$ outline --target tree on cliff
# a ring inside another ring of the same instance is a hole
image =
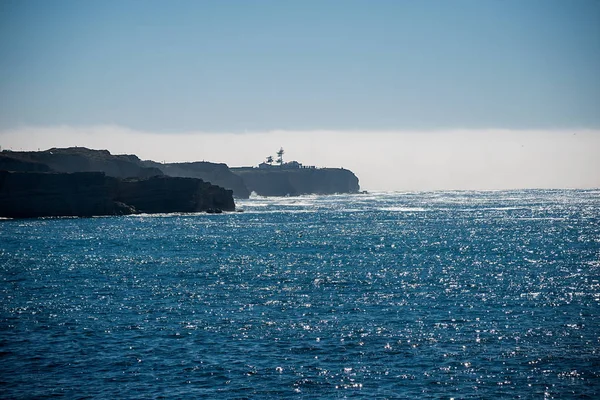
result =
[[[276,153],[278,157],[277,160],[277,161],[281,167],[283,164],[283,158],[284,150],[283,148],[279,148],[281,149]]]

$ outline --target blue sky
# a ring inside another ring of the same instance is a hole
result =
[[[53,0],[0,0],[0,148],[14,150],[34,150],[55,147],[82,146],[138,155],[143,159],[171,162],[205,160],[237,165],[256,165],[283,146],[288,160],[297,160],[309,165],[347,167],[356,173],[364,190],[500,189],[521,188],[600,188],[600,29],[600,0],[342,0],[255,1]]]
[[[14,1],[0,0],[0,129],[13,129],[20,126],[79,126],[112,125],[154,132],[234,132],[276,130],[425,130],[458,129],[600,129],[600,0],[541,0],[307,1]]]

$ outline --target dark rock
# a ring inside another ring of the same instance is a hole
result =
[[[194,178],[180,178],[161,176],[145,179],[127,179],[119,182],[116,200],[132,206],[139,212],[148,213],[189,212],[204,211],[211,209],[219,209],[229,211],[235,211],[235,206],[231,191]]]
[[[71,174],[0,171],[0,216],[15,218],[69,216],[121,215],[134,213],[134,209],[127,205],[118,203],[113,198],[116,188],[116,179],[108,178],[102,173],[75,173]]]
[[[16,157],[11,156],[14,152],[2,152],[0,155],[0,170],[14,171],[29,172],[48,172],[52,171],[48,165],[38,162],[33,161],[29,161]]]
[[[0,169],[19,171],[29,171],[83,172],[100,171],[111,177],[124,178],[147,178],[164,175],[185,178],[197,178],[232,191],[234,196],[240,198],[248,198],[251,191],[267,196],[278,196],[312,194],[355,193],[359,191],[358,179],[350,170],[327,168],[322,169],[312,168],[302,168],[299,163],[287,163],[281,167],[271,166],[267,168],[230,168],[225,164],[205,162],[176,163],[162,164],[152,161],[141,161],[136,155],[113,155],[106,150],[91,150],[80,146],[70,148],[55,148],[39,152],[13,152],[5,151],[0,154]],[[162,195],[146,200],[144,204],[153,209],[151,202],[159,202]],[[129,190],[124,187],[123,191],[133,198],[134,189]],[[189,205],[178,204],[178,207],[188,209]],[[157,209],[164,209],[166,205],[156,205]],[[132,186],[147,187],[143,183],[136,184]],[[226,205],[223,209],[227,210],[230,205]]]
[[[134,155],[121,155],[117,156],[113,155],[107,150],[93,150],[82,147],[73,147],[71,148],[53,148],[45,151],[35,152],[2,152],[3,157],[20,161],[21,163],[44,164],[52,171],[68,173],[79,172],[104,172],[106,175],[121,178],[135,177],[140,178],[146,178],[163,174],[158,168],[149,168],[142,165],[138,157]],[[1,169],[12,170],[24,170],[22,169],[6,168],[2,167]],[[39,169],[26,169],[30,171],[43,171]]]
[[[282,169],[274,167],[272,168],[232,168],[232,171],[242,177],[249,190],[264,196],[293,196],[307,194],[325,194],[348,193],[357,193],[359,190],[358,178],[350,171],[345,169],[325,168],[320,169],[314,168]]]
[[[229,211],[235,210],[232,192],[198,179],[186,178],[156,177],[145,179],[133,179],[121,180],[99,172],[63,173],[11,172],[0,170],[0,217],[20,218],[39,217],[72,216],[122,215],[142,212],[147,213],[189,212],[217,209]]]
[[[159,169],[166,175],[176,177],[183,177],[198,178],[233,191],[233,195],[238,198],[248,198],[250,193],[241,177],[233,173],[227,165],[222,163],[200,162],[178,163],[172,163],[162,164],[152,161],[143,161],[142,165]]]
[[[82,147],[72,147],[70,148],[54,148],[39,152],[2,152],[0,159],[0,169],[15,171],[37,171],[41,172],[50,171],[71,173],[76,172],[89,172],[94,171],[103,172],[107,175],[120,178],[147,178],[159,175],[165,175],[176,177],[198,178],[233,191],[234,195],[239,198],[248,198],[250,193],[246,187],[242,178],[232,173],[226,164],[205,162],[177,163],[162,164],[154,161],[143,161],[134,155],[113,155],[107,150],[94,150]]]

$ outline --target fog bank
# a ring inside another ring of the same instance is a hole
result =
[[[255,166],[281,147],[285,149],[284,159],[322,167],[342,167],[352,170],[360,178],[361,189],[400,191],[456,189],[475,189],[479,190],[525,188],[600,188],[600,130],[546,131],[522,130],[456,130],[423,132],[389,131],[281,131],[242,133],[217,133],[193,132],[168,134],[137,131],[117,126],[78,127],[61,126],[57,127],[24,127],[0,132],[0,145],[2,149],[23,150],[43,150],[53,147],[82,146],[97,149],[107,149],[114,154],[135,154],[142,158],[161,162],[200,161],[224,162],[231,166]]]

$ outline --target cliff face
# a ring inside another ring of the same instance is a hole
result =
[[[10,156],[15,153],[9,152],[2,152],[0,155],[0,170],[16,171],[27,172],[25,171],[36,172],[50,172],[51,168],[45,164],[33,161],[29,161],[16,157]]]
[[[226,164],[205,162],[175,163],[163,164],[152,161],[143,161],[134,155],[112,155],[108,150],[94,150],[81,147],[74,147],[70,148],[53,148],[49,150],[37,152],[0,152],[0,169],[15,171],[45,172],[49,171],[69,173],[78,172],[103,172],[109,176],[120,178],[147,178],[162,175],[177,177],[197,178],[210,183],[232,190],[235,196],[241,198],[248,198],[250,193],[246,187],[242,178],[232,173]]]
[[[71,174],[14,172],[0,171],[0,216],[4,217],[19,218],[55,216],[86,216],[131,214],[134,210],[114,200],[117,179],[108,178],[102,173],[77,173]]]
[[[66,173],[9,172],[0,170],[0,217],[21,218],[57,216],[76,216],[119,215],[142,212],[147,213],[191,212],[215,209],[233,211],[235,207],[231,191],[210,184],[197,179],[161,177],[121,180],[98,172]]]
[[[5,151],[0,153],[0,170],[45,172],[50,171],[67,173],[100,171],[111,177],[122,178],[148,178],[163,175],[182,178],[196,178],[231,190],[234,196],[240,198],[248,198],[251,191],[267,196],[277,196],[313,194],[353,193],[359,191],[358,178],[350,171],[345,169],[287,168],[272,167],[266,168],[230,168],[225,164],[205,162],[177,163],[162,164],[152,161],[143,161],[134,155],[113,155],[106,150],[92,150],[80,147],[56,148],[39,152],[17,152]]]
[[[19,169],[3,168],[1,169],[14,170],[43,171],[34,167],[41,164],[46,166],[51,170],[57,172],[69,173],[78,172],[104,172],[106,175],[121,178],[135,177],[140,178],[145,178],[163,174],[158,168],[149,168],[142,165],[140,159],[133,155],[116,156],[105,150],[92,150],[81,147],[74,147],[72,148],[54,148],[49,150],[37,152],[1,152],[3,158],[7,164],[11,159],[14,164],[19,162],[23,165],[28,164],[32,169]]]
[[[276,167],[270,168],[233,168],[234,173],[242,177],[249,190],[264,196],[284,196],[288,195],[293,196],[307,194],[324,194],[347,193],[355,193],[359,191],[359,186],[358,179],[351,171],[344,169],[325,168],[321,169],[308,168],[298,169],[280,169]]]
[[[233,195],[238,198],[248,198],[250,193],[242,178],[232,172],[226,164],[220,163],[201,162],[179,163],[174,163],[162,164],[152,161],[143,161],[142,165],[155,168],[160,170],[166,175],[174,177],[180,177],[197,178],[225,188],[233,191]]]
[[[235,211],[235,206],[231,191],[198,179],[157,176],[145,180],[131,179],[124,180],[119,182],[116,200],[123,203],[134,207],[136,211],[146,213],[190,212],[205,211],[212,209],[218,209],[226,211]]]

